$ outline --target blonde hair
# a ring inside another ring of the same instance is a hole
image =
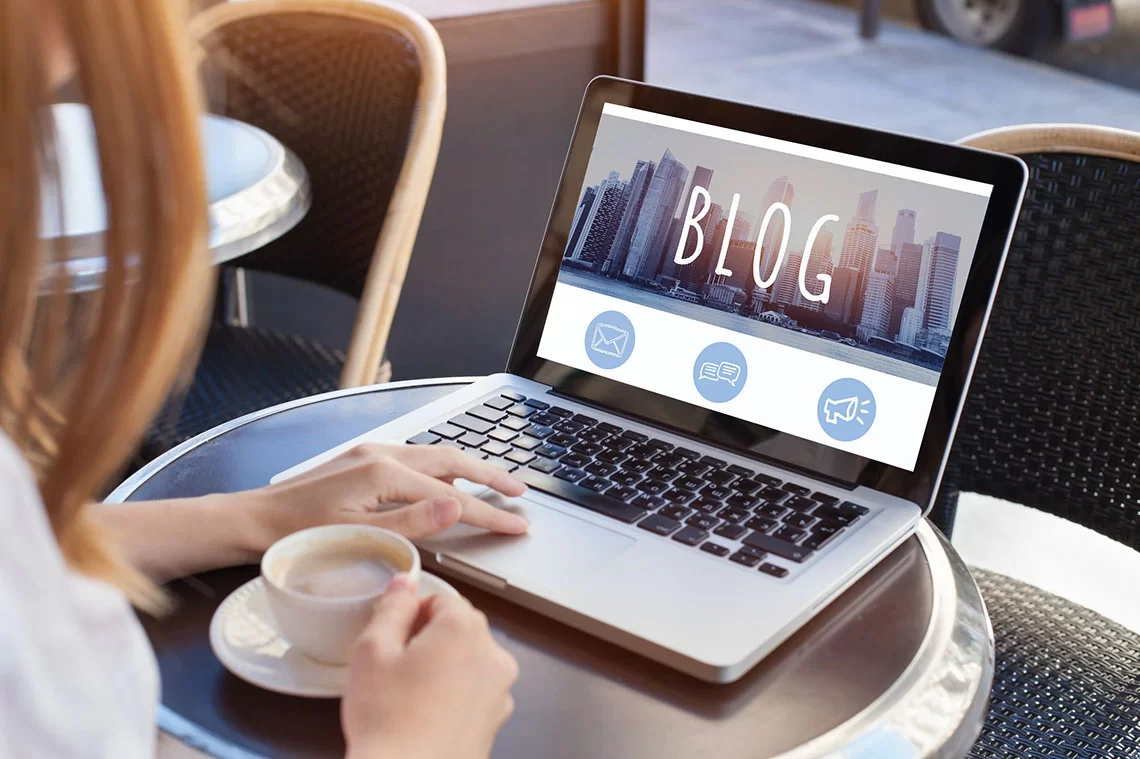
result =
[[[142,608],[157,608],[162,597],[157,588],[122,559],[89,512],[91,502],[130,457],[199,343],[213,285],[206,248],[207,214],[205,179],[200,149],[200,98],[185,28],[186,9],[172,0],[51,0],[94,123],[107,213],[105,244],[106,271],[99,292],[77,296],[67,294],[64,243],[38,239],[41,214],[60,210],[40,208],[40,185],[57,180],[44,49],[43,0],[0,0],[0,254],[0,426],[22,451],[34,468],[51,525],[65,558],[74,570],[114,583]]]

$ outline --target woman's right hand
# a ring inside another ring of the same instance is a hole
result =
[[[378,603],[372,620],[356,644],[349,665],[349,681],[342,705],[342,722],[350,759],[484,759],[489,755],[496,733],[513,711],[514,704],[510,690],[519,673],[515,659],[492,638],[486,617],[463,598],[442,593],[421,601],[412,580],[404,575],[395,577]]]

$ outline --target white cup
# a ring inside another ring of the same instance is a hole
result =
[[[374,604],[383,593],[383,588],[367,595],[346,597],[316,596],[289,589],[285,584],[289,567],[300,557],[317,550],[328,550],[329,544],[355,542],[361,539],[373,540],[388,549],[384,552],[393,559],[397,570],[408,574],[418,582],[421,570],[421,561],[418,552],[410,541],[397,533],[375,526],[342,524],[310,528],[292,534],[274,543],[264,554],[261,563],[261,572],[270,608],[281,632],[290,643],[312,659],[327,664],[342,665],[347,663],[353,644],[371,618]]]

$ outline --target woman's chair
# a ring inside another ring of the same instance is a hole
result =
[[[442,43],[427,20],[391,3],[344,0],[251,0],[213,6],[192,19],[191,32],[201,51],[203,79],[212,111],[265,129],[298,156],[309,174],[313,205],[305,218],[283,237],[233,263],[245,269],[270,272],[329,287],[360,300],[347,355],[298,337],[221,319],[212,324],[193,383],[155,428],[143,453],[149,457],[213,426],[267,406],[330,390],[388,380],[384,351],[437,159],[445,111],[446,73]]]
[[[1140,551],[1140,133],[1076,125],[1039,125],[992,130],[961,140],[966,145],[1019,155],[1030,170],[1027,192],[931,520],[950,535],[960,492],[977,493],[1012,501],[1062,517]],[[1140,757],[1140,636],[1083,607],[997,573],[974,570],[995,629],[997,647],[995,679],[987,722],[970,757]],[[1050,560],[1080,565],[1078,556],[1054,556]]]

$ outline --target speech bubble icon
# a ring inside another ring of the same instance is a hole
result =
[[[741,367],[735,364],[728,362],[722,362],[717,370],[718,379],[723,379],[734,387],[739,379],[741,372]]]
[[[701,365],[699,373],[699,378],[705,380],[717,381],[718,377],[719,365],[712,362],[706,362]]]

